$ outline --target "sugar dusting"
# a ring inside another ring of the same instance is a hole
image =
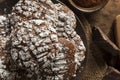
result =
[[[76,25],[76,20],[74,15],[68,8],[64,6],[59,3],[57,4],[53,4],[51,0],[20,0],[15,6],[13,9],[12,13],[10,15],[10,20],[12,31],[9,37],[5,38],[5,42],[2,42],[2,43],[6,44],[6,41],[10,40],[11,41],[11,45],[10,54],[13,60],[17,65],[16,66],[23,68],[28,72],[26,77],[31,78],[35,75],[37,76],[37,80],[64,80],[64,79],[68,80],[72,77],[75,77],[77,69],[81,66],[81,62],[84,60],[85,56],[85,48],[83,43],[80,37],[75,31],[74,29]],[[3,23],[8,19],[0,15],[0,24],[4,27]],[[0,73],[2,74],[3,73],[5,69],[0,68]],[[66,41],[64,42],[59,41],[61,37],[62,39]],[[5,71],[4,75],[10,74],[6,71]],[[72,72],[71,70],[72,66],[74,66]],[[73,47],[75,49],[70,49]],[[0,63],[1,65],[1,60]],[[30,74],[33,73],[35,74]]]

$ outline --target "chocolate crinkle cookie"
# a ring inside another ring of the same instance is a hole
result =
[[[1,50],[0,57],[0,80],[71,80],[71,78],[76,77],[77,73],[77,72],[81,72],[80,67],[82,67],[81,64],[84,60],[85,56],[85,52],[86,50],[82,40],[81,39],[74,29],[75,29],[76,25],[76,21],[75,17],[73,13],[70,9],[63,5],[59,3],[58,4],[54,4],[51,0],[19,0],[19,2],[14,6],[12,11],[11,14],[7,15],[1,15],[0,18],[0,52]]]

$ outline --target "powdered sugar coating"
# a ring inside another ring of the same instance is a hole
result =
[[[6,58],[6,44],[9,39],[9,37],[7,33],[9,33],[8,22],[9,21],[7,17],[7,15],[0,15],[0,79],[6,79],[10,73],[8,73],[10,72],[6,70],[5,60]]]
[[[74,29],[76,25],[76,20],[74,14],[66,7],[60,4],[53,4],[51,0],[20,0],[15,6],[11,14],[10,20],[12,32],[11,32],[9,40],[10,48],[8,52],[11,57],[13,61],[14,65],[10,65],[11,69],[10,71],[17,71],[18,69],[23,70],[26,72],[27,78],[39,80],[69,80],[76,75],[76,72],[81,65],[81,62],[84,60],[85,56],[85,48],[81,39],[77,34]]]

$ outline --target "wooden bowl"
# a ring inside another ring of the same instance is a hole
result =
[[[107,4],[109,0],[102,0],[100,4],[97,4],[93,6],[91,6],[84,7],[84,5],[87,6],[85,5],[89,3],[87,1],[86,3],[84,0],[73,0],[69,0],[70,4],[76,8],[77,9],[83,12],[93,12],[97,11],[101,9]],[[81,4],[79,4],[79,1],[80,1],[80,3],[83,1],[84,1],[83,3],[85,4]],[[91,3],[88,4],[91,4],[92,5]]]

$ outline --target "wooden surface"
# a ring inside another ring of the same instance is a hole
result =
[[[99,11],[93,13],[87,14],[85,14],[86,17],[89,22],[92,26],[98,27],[110,38],[113,42],[113,44],[114,42],[116,46],[117,45],[115,39],[114,39],[116,34],[114,34],[115,32],[114,33],[115,26],[115,22],[116,16],[120,14],[120,0],[109,0],[108,4],[102,9]],[[114,67],[120,70],[120,65],[114,65]],[[101,48],[103,46],[103,49],[105,44],[103,45],[101,44]],[[111,50],[108,48],[107,52],[108,52]],[[109,56],[109,53],[107,54],[108,56],[105,57],[108,57]],[[112,61],[111,66],[113,63]],[[118,60],[117,64],[119,62]]]
[[[114,40],[115,34],[114,35],[115,31],[114,33],[115,25],[115,20],[116,16],[120,14],[120,0],[109,0],[108,4],[102,9],[99,11],[92,13],[84,13],[85,16],[91,25],[92,26],[98,27],[111,39],[114,43],[112,44],[116,43],[115,38]],[[109,53],[115,54],[114,53],[115,47],[114,50],[112,49],[111,49],[112,51],[110,52],[108,51],[110,51],[110,48],[108,48],[113,46],[108,46],[106,50],[107,50],[106,52],[102,51],[102,54],[106,56],[103,57],[108,61],[105,61],[109,64],[107,65],[110,65],[120,70],[120,64],[118,64],[120,61],[120,55],[115,56],[111,56],[111,54]],[[105,74],[105,77],[104,75],[103,80],[120,80],[120,72],[115,70],[111,68],[105,72],[107,73],[107,72],[110,74]],[[106,48],[104,47],[108,45],[105,44],[101,44],[101,47],[103,48]],[[97,41],[102,42],[101,40],[97,39],[98,40],[94,42],[96,42],[95,45],[96,43],[97,45]],[[96,52],[95,54],[97,54],[101,52],[100,50],[100,52]],[[94,35],[96,34],[93,34],[94,38],[95,37]],[[104,50],[106,49],[102,49]],[[93,49],[94,51],[94,48]]]
[[[109,0],[108,4],[102,9],[99,11],[93,13],[87,14],[85,14],[88,20],[91,24],[91,25],[95,26],[98,26],[102,29],[105,34],[109,35],[109,34],[111,30],[111,28],[116,16],[120,14],[120,0]]]
[[[85,16],[91,25],[92,26],[98,27],[108,36],[109,36],[110,39],[116,43],[114,39],[115,34],[114,33],[115,23],[114,23],[116,16],[120,14],[120,0],[109,0],[108,4],[102,9],[99,11],[92,13],[84,13]],[[110,63],[107,65],[112,65],[116,68],[120,70],[120,65],[118,64],[120,60],[119,58],[120,56],[111,56],[109,52],[110,49],[108,45],[108,47],[107,52],[109,53],[104,53],[106,52],[102,51],[103,56],[104,54],[106,55],[105,58],[109,58],[108,59],[107,63]],[[116,80],[120,80],[120,74],[116,74],[118,73],[115,71],[112,72],[104,77],[103,80],[114,80],[112,79]],[[103,46],[101,43],[101,47],[105,48],[106,45],[104,44]],[[95,55],[101,52],[100,50],[100,52],[96,52]],[[103,41],[97,40],[101,42]],[[114,53],[112,50],[111,53],[112,51],[114,55]],[[93,35],[94,37],[94,34]],[[94,51],[94,48],[93,49]],[[114,49],[115,51],[115,48]],[[102,72],[102,69],[101,70]]]

